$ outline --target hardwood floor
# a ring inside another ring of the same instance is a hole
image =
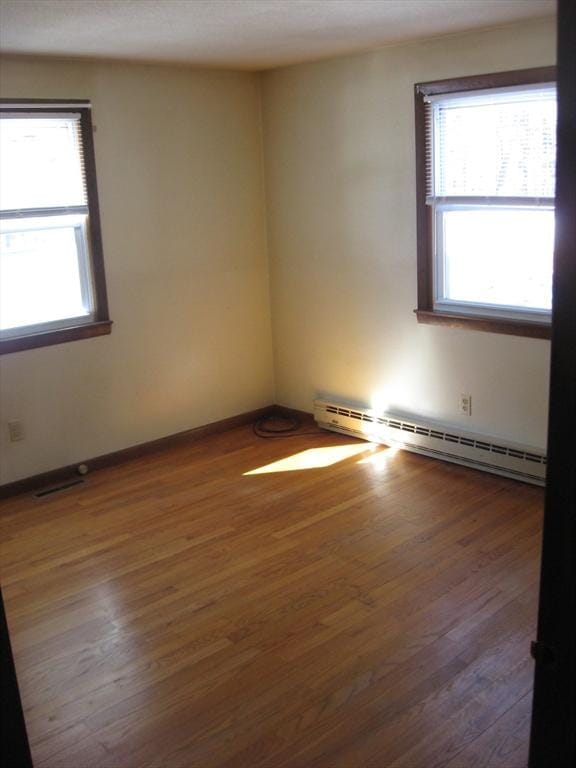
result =
[[[542,489],[327,433],[264,441],[244,427],[90,475],[84,485],[39,500],[26,495],[2,503],[2,583],[29,734],[36,768],[221,768],[525,768],[533,670],[528,648],[535,631],[542,503]],[[245,474],[295,454],[302,469]]]

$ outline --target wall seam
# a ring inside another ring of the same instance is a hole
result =
[[[264,245],[268,292],[268,311],[270,323],[270,336],[272,369],[273,401],[276,402],[278,393],[273,313],[271,274],[271,260],[268,194],[266,171],[267,164],[266,160],[264,126],[263,109],[263,82],[264,72],[257,72],[258,118],[260,153],[260,171],[262,195],[262,200],[264,231]]]

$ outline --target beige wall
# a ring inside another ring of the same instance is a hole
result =
[[[84,98],[92,100],[104,250],[110,308],[114,326],[111,336],[7,355],[0,359],[2,421],[0,433],[3,483],[267,405],[274,401],[263,197],[258,75],[161,67],[6,58],[1,67],[1,95],[12,98]],[[23,442],[8,442],[6,420],[21,418],[26,436]]]
[[[316,395],[424,415],[521,442],[544,446],[547,420],[549,341],[537,340],[417,324],[413,311],[416,305],[416,238],[413,88],[415,82],[551,64],[555,62],[554,20],[549,19],[486,31],[441,38],[313,64],[295,66],[267,73],[263,80],[264,128],[274,349],[278,402],[309,411]],[[459,393],[472,393],[472,418],[457,415]]]

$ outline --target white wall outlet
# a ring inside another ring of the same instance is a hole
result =
[[[465,393],[460,394],[459,405],[459,413],[462,415],[471,416],[472,408],[472,401],[471,394]]]
[[[15,442],[20,441],[24,439],[24,432],[22,422],[19,420],[12,420],[8,422],[8,428],[10,440],[11,442]]]

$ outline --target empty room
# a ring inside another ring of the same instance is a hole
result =
[[[556,294],[562,241],[557,232],[562,71],[557,55],[558,20],[555,0],[0,0],[0,479],[1,571],[6,659],[5,765],[43,768],[525,768],[564,767],[538,759],[545,718],[545,669],[566,680],[560,652],[544,639],[542,538],[557,477],[549,435],[555,360],[568,362]]]

